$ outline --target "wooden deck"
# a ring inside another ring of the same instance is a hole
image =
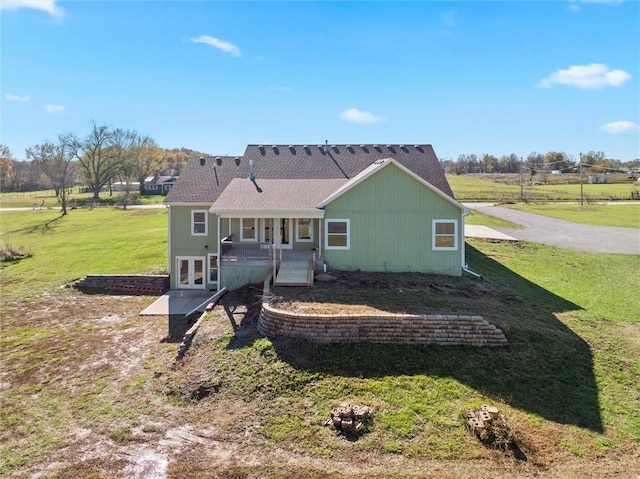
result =
[[[309,287],[313,285],[313,260],[289,260],[281,263],[273,285],[280,286],[305,286]]]

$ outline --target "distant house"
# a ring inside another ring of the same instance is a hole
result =
[[[112,182],[111,187],[112,191],[119,192],[127,192],[125,191],[133,192],[138,191],[140,186],[139,182],[123,182],[120,181],[116,182]]]
[[[173,176],[164,176],[157,175],[150,177],[146,178],[144,182],[144,195],[166,195],[175,183],[177,177]]]
[[[455,199],[431,145],[249,145],[242,157],[192,158],[163,202],[169,207],[169,237],[168,260],[172,289],[234,289],[244,284],[262,281],[275,270],[278,278],[285,265],[294,262],[343,270],[406,272],[425,272],[449,275],[461,275],[465,261],[463,218],[469,211]]]

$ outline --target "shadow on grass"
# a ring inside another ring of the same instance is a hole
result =
[[[25,232],[29,234],[38,233],[38,232],[45,233],[49,232],[55,224],[57,222],[63,219],[64,215],[61,214],[60,216],[44,222],[15,231],[17,233]]]
[[[590,347],[584,340],[556,318],[555,313],[578,310],[580,307],[538,286],[467,245],[467,257],[484,276],[483,289],[497,293],[494,297],[476,298],[477,312],[502,329],[510,344],[505,348],[448,347],[363,344],[316,345],[302,340],[274,339],[273,346],[279,357],[297,369],[343,377],[372,378],[399,375],[423,375],[455,378],[488,396],[504,401],[510,405],[559,423],[574,425],[602,433],[603,427]],[[515,299],[507,303],[501,302],[502,296]]]

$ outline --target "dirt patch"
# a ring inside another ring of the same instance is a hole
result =
[[[354,443],[332,436],[327,439],[333,450],[307,450],[305,441],[275,441],[264,432],[268,422],[279,419],[268,408],[286,406],[276,389],[296,390],[315,383],[318,374],[278,362],[276,374],[262,376],[260,358],[270,358],[278,352],[255,329],[262,293],[261,284],[227,294],[210,319],[204,322],[181,369],[169,370],[178,345],[162,341],[167,335],[167,318],[137,316],[155,297],[87,295],[66,288],[20,302],[2,303],[2,351],[1,374],[3,426],[0,436],[5,464],[0,464],[0,475],[10,478],[41,477],[85,478],[90,477],[164,479],[192,477],[215,478],[308,477],[312,478],[437,477],[620,477],[640,466],[636,444],[630,444],[627,451],[595,459],[561,454],[546,447],[555,438],[520,436],[535,445],[547,466],[515,463],[498,451],[479,452],[471,461],[417,458],[395,453],[376,453],[376,434],[368,434]],[[276,295],[299,308],[332,300],[331,310],[370,307],[422,312],[446,309],[480,314],[477,298],[492,298],[487,308],[497,308],[502,301],[520,301],[491,283],[464,278],[446,278],[421,275],[371,275],[349,272],[332,283],[318,283],[312,288],[276,288]],[[227,371],[221,357],[233,354],[245,359],[242,371]],[[327,417],[330,410],[318,412],[310,401],[303,415]],[[401,307],[393,307],[387,294],[404,299]],[[309,419],[300,424],[313,432],[315,424]],[[269,384],[261,378],[279,379],[280,384]],[[565,433],[562,424],[552,433]],[[364,291],[374,292],[363,300]]]
[[[301,287],[273,287],[270,305],[277,308],[295,312],[326,314],[337,314],[342,313],[363,314],[381,312],[415,314],[446,313],[469,314],[482,314],[478,309],[480,300],[488,299],[504,304],[512,304],[522,302],[519,298],[504,289],[486,281],[464,277],[452,277],[415,273],[371,273],[330,271],[335,280],[315,282],[313,288]]]

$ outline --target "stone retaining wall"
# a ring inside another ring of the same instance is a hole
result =
[[[265,283],[264,298],[258,324],[259,331],[266,336],[301,338],[318,343],[365,342],[422,345],[459,345],[482,346],[507,346],[507,340],[502,331],[481,316],[474,315],[440,314],[418,315],[385,313],[373,314],[341,314],[335,315],[294,313],[274,308],[268,304],[270,293],[267,279]]]
[[[100,292],[113,293],[136,294],[161,294],[169,289],[169,275],[146,275],[142,274],[138,275],[116,274],[91,274],[73,284],[76,289],[87,292]]]

